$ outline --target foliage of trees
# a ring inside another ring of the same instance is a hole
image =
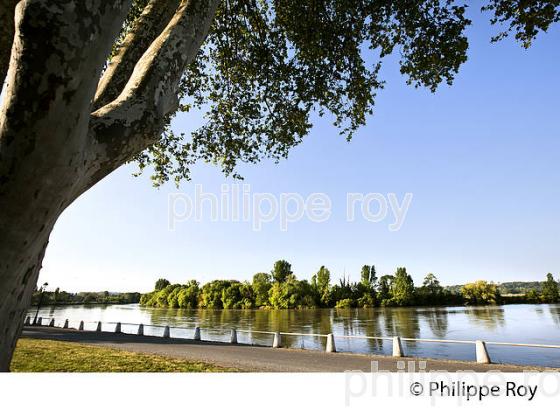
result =
[[[368,288],[376,286],[375,285],[377,280],[375,267],[374,265],[368,266],[370,265],[364,265],[361,270],[361,278],[360,283],[366,287]]]
[[[293,273],[288,274],[280,281],[274,281],[272,273],[256,273],[252,282],[242,282],[235,280],[214,280],[201,286],[196,280],[191,280],[184,284],[171,284],[167,279],[158,279],[153,292],[143,293],[87,292],[71,293],[58,290],[45,292],[41,303],[45,305],[90,304],[116,304],[139,303],[146,306],[184,308],[238,309],[267,308],[279,309],[332,307],[345,308],[387,306],[428,306],[451,305],[484,305],[500,303],[560,303],[559,284],[549,272],[545,282],[538,282],[540,291],[531,288],[523,295],[503,295],[498,284],[481,280],[463,285],[458,293],[455,287],[444,288],[433,273],[427,273],[421,287],[415,287],[412,279],[404,267],[398,268],[394,275],[384,275],[377,279],[374,266],[364,265],[361,271],[359,282],[353,282],[345,275],[337,284],[331,284],[331,273],[325,266],[321,266],[310,282],[306,280],[298,280]],[[33,305],[37,304],[41,293],[37,289],[33,295]],[[280,266],[288,267],[291,272],[291,267],[285,260]]]
[[[313,275],[311,283],[314,292],[318,297],[316,304],[326,306],[330,305],[330,272],[325,266],[321,266],[317,274]]]
[[[509,294],[526,294],[531,291],[534,291],[538,293],[542,292],[542,286],[544,282],[540,281],[523,282],[519,281],[514,281],[510,282],[504,282],[499,284],[499,290],[502,295]]]
[[[199,284],[196,280],[190,280],[185,287],[181,287],[179,292],[177,296],[178,307],[183,308],[193,308],[197,307],[198,301],[198,296],[200,291]]]
[[[510,282],[504,282],[497,284],[498,288],[502,296],[506,295],[513,296],[525,296],[528,292],[533,291],[537,292],[539,296],[542,291],[543,281],[512,281]],[[453,293],[461,293],[461,288],[465,285],[461,284],[462,285],[456,285],[446,286],[447,290]]]
[[[556,303],[560,302],[559,285],[552,274],[548,273],[545,281],[537,282],[507,282],[500,284],[494,284],[483,281],[479,281],[461,286],[448,287],[453,293],[458,288],[465,304],[483,304],[506,303]]]
[[[525,294],[525,299],[527,303],[532,303],[532,304],[541,302],[540,301],[540,296],[538,292],[536,290],[532,289]]]
[[[167,279],[161,278],[157,280],[155,286],[155,290],[161,290],[167,287],[170,283]]]
[[[260,307],[263,306],[267,306],[269,302],[269,292],[272,286],[272,276],[267,273],[256,273],[253,277],[252,288],[253,286],[253,292],[255,299],[255,305]]]
[[[424,279],[423,284],[416,292],[417,299],[421,304],[425,305],[438,304],[439,300],[440,302],[444,296],[444,290],[436,276],[432,273],[428,273]]]
[[[54,292],[47,291],[43,292],[43,296],[41,302],[42,305],[60,305],[83,304],[122,304],[139,303],[142,294],[136,292],[117,293],[105,291],[101,292],[86,292],[70,293],[65,291],[61,291],[58,287]],[[37,305],[41,296],[41,292],[36,289],[32,296],[32,305]]]
[[[397,269],[393,283],[392,290],[392,297],[389,301],[390,305],[401,306],[408,306],[414,304],[414,283],[412,277],[406,272],[406,268],[401,267]]]
[[[375,267],[374,265],[364,265],[361,270],[360,281],[357,285],[357,291],[360,296],[356,303],[360,307],[371,307],[375,306],[376,302],[377,294],[376,288],[377,284],[377,279]]]
[[[274,263],[273,269],[271,273],[274,282],[281,283],[285,282],[289,276],[293,274],[291,268],[291,264],[284,260],[279,260]]]
[[[240,309],[261,308],[286,309],[333,307],[339,308],[404,306],[475,305],[483,305],[501,303],[554,303],[560,300],[558,286],[552,275],[548,273],[546,282],[541,282],[542,292],[531,289],[524,295],[502,295],[497,284],[481,280],[466,284],[461,287],[443,287],[434,273],[427,273],[420,287],[415,287],[412,277],[404,267],[399,267],[393,275],[383,275],[378,279],[374,265],[363,265],[360,274],[360,281],[354,283],[345,274],[336,284],[331,284],[331,273],[324,265],[312,276],[311,281],[297,279],[290,264],[283,259],[275,263],[271,273],[255,273],[252,282],[241,282],[234,280],[214,280],[201,287],[198,282],[192,280],[185,285],[169,284],[162,289],[157,289],[162,280],[158,280],[155,291],[141,296],[140,303],[149,306],[164,306],[184,308]]]
[[[558,283],[554,279],[552,273],[547,273],[546,280],[543,285],[542,289],[541,298],[544,303],[556,303],[560,301],[559,288]]]
[[[482,280],[475,281],[477,282],[467,284],[462,287],[461,292],[466,304],[471,305],[485,305],[498,303],[500,299],[500,294],[497,285],[493,283]]]
[[[384,275],[380,277],[378,287],[378,294],[379,299],[382,303],[383,305],[383,301],[389,300],[391,297],[391,290],[394,278],[392,275]]]
[[[316,306],[316,299],[317,295],[314,295],[312,286],[306,280],[300,281],[296,279],[295,275],[290,275],[284,283],[275,282],[269,292],[269,298],[270,306],[277,309],[298,308],[310,308]]]

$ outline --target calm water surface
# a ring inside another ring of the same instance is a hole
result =
[[[477,340],[524,343],[555,344],[560,346],[560,304],[544,305],[513,305],[486,307],[397,308],[349,309],[275,310],[194,310],[166,308],[152,308],[130,305],[49,307],[41,308],[39,316],[54,317],[57,327],[66,319],[70,319],[70,327],[77,327],[80,320],[84,320],[86,330],[95,330],[97,320],[104,322],[103,330],[114,331],[114,322],[123,322],[122,332],[136,333],[137,327],[123,323],[144,323],[146,334],[161,335],[164,329],[147,325],[170,325],[172,337],[192,337],[194,325],[200,325],[203,339],[228,341],[230,328],[258,331],[273,331],[343,335],[382,336],[400,335],[400,337],[466,340]],[[550,366],[560,368],[560,349],[542,349],[518,347],[487,346],[492,359],[496,362]],[[404,346],[406,354],[413,356],[466,360],[475,360],[475,345],[405,342]],[[392,345],[390,341],[336,338],[337,351],[363,353],[391,354]],[[325,338],[284,336],[283,343],[295,348],[324,349]],[[271,345],[273,335],[239,332],[238,337],[240,343]],[[31,309],[30,314],[35,315],[35,310]],[[178,327],[187,329],[172,329]]]

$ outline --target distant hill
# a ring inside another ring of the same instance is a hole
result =
[[[517,281],[513,282],[504,282],[499,285],[499,289],[501,294],[525,294],[530,290],[534,290],[541,293],[542,287],[544,282],[538,281],[527,282]]]
[[[540,281],[514,281],[510,282],[498,283],[499,292],[503,295],[511,294],[512,295],[522,295],[526,293],[530,290],[534,290],[540,292],[542,288],[544,282]],[[446,289],[453,293],[460,293],[461,287],[464,285],[453,285],[451,286],[447,286]]]

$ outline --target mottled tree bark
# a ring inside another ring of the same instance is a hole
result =
[[[140,16],[134,25],[126,35],[117,51],[111,60],[99,83],[95,98],[94,105],[95,110],[113,101],[120,93],[128,81],[134,69],[137,62],[152,43],[161,33],[175,13],[179,4],[179,0],[150,0]]]
[[[39,273],[50,233],[60,214],[83,192],[158,139],[163,129],[165,117],[177,107],[177,88],[186,65],[194,58],[206,35],[219,0],[190,0],[165,2],[173,11],[167,13],[168,23],[155,25],[161,32],[150,40],[130,71],[131,57],[121,58],[122,71],[116,63],[112,70],[116,73],[98,87],[103,66],[130,6],[130,0],[106,0],[98,2],[86,2],[79,0],[29,0],[18,3],[15,12],[15,33],[0,116],[0,371],[7,371]],[[112,101],[94,111],[93,101],[96,93]]]

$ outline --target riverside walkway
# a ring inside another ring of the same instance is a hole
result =
[[[479,372],[498,371],[506,372],[543,371],[547,368],[496,364],[481,364],[473,362],[425,359],[414,357],[404,357],[400,358],[389,356],[339,353],[331,354],[325,352],[283,348],[275,349],[248,345],[170,338],[166,339],[154,336],[141,336],[121,333],[86,331],[48,327],[25,326],[21,336],[30,338],[73,342],[119,349],[132,352],[154,354],[181,359],[205,362],[242,371],[275,372],[341,372],[354,370],[370,372],[372,368],[372,362],[377,362],[377,370],[384,371],[408,370],[413,371],[475,371]]]

